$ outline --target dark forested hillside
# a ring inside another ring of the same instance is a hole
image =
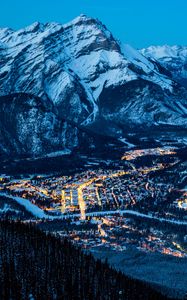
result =
[[[78,299],[82,300],[101,299],[111,300],[122,299],[133,299],[152,300],[167,299],[151,288],[148,284],[135,280],[129,278],[110,268],[108,264],[100,261],[95,261],[91,255],[87,255],[66,240],[61,240],[51,235],[43,233],[32,225],[24,225],[23,223],[4,220],[0,222],[0,300],[17,300],[28,299],[32,300],[43,299],[47,300],[54,299]]]

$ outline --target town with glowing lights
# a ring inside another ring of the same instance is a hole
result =
[[[9,217],[17,220],[21,219],[24,223],[33,223],[40,229],[60,238],[66,238],[85,252],[89,252],[97,258],[106,259],[116,268],[124,265],[123,261],[130,262],[125,264],[125,273],[143,280],[147,276],[146,280],[170,285],[173,279],[170,269],[177,270],[178,263],[185,265],[187,260],[187,181],[186,162],[179,148],[172,146],[164,146],[154,148],[125,150],[119,156],[102,158],[81,155],[77,161],[81,161],[81,167],[76,166],[74,171],[53,172],[49,174],[36,173],[32,174],[1,174],[0,181],[0,213],[2,217]],[[159,263],[162,272],[156,272]],[[166,261],[168,268],[167,273],[165,269]],[[151,272],[147,273],[147,268],[151,268]]]
[[[176,234],[172,237],[164,234],[165,226],[182,226],[187,224],[186,212],[187,208],[187,190],[176,186],[172,171],[180,162],[175,148],[161,148],[127,151],[121,158],[118,163],[105,169],[94,167],[97,163],[93,162],[93,168],[67,176],[63,175],[50,176],[38,175],[27,178],[19,179],[8,176],[0,177],[0,194],[10,201],[10,199],[28,209],[40,225],[48,227],[56,222],[62,222],[61,230],[54,230],[56,234],[67,236],[74,242],[79,244],[84,248],[96,251],[102,248],[123,251],[133,247],[145,252],[158,252],[177,257],[187,257],[185,246],[187,242],[187,231],[182,238]],[[66,223],[71,225],[67,231]],[[149,230],[149,224],[153,224]]]

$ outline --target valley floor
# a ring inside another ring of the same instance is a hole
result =
[[[20,219],[27,223],[31,221],[41,229],[61,238],[67,238],[74,244],[91,253],[96,257],[103,259],[107,258],[112,266],[135,278],[149,282],[158,290],[172,297],[181,298],[187,293],[186,283],[187,279],[187,215],[186,211],[187,201],[186,180],[187,176],[186,149],[175,146],[166,146],[160,147],[138,148],[123,151],[120,155],[116,150],[113,156],[103,157],[98,157],[82,155],[72,161],[68,157],[64,160],[59,157],[51,158],[45,158],[34,161],[27,160],[26,164],[33,166],[52,165],[57,169],[48,174],[42,173],[2,174],[0,178],[0,213],[1,217]],[[24,160],[19,162],[11,162],[12,166],[24,164]],[[64,167],[63,172],[59,171],[61,162]]]

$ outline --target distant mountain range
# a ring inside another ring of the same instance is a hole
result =
[[[36,156],[54,151],[73,149],[81,145],[87,136],[97,134],[118,138],[122,138],[129,129],[134,130],[142,128],[147,129],[154,127],[162,129],[162,125],[167,125],[187,128],[187,54],[187,47],[151,47],[137,51],[128,45],[121,45],[100,21],[82,15],[67,24],[49,23],[45,24],[37,23],[18,31],[6,28],[0,30],[0,153],[7,154]]]
[[[151,59],[157,60],[164,67],[169,71],[173,78],[175,80],[185,87],[187,87],[187,46],[170,46],[164,45],[166,46],[151,46],[147,48],[140,50],[141,53]]]

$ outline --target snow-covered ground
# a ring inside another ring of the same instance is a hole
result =
[[[15,201],[22,206],[35,217],[37,218],[44,219],[42,218],[48,219],[48,217],[43,210],[38,207],[30,202],[29,200],[19,197],[15,197],[7,194],[5,193],[0,193],[0,197],[1,196],[11,199]]]
[[[51,220],[58,219],[73,219],[78,217],[81,218],[81,214],[79,213],[73,214],[69,214],[57,216],[52,216],[48,215],[41,209],[35,205],[30,202],[29,200],[19,197],[12,196],[5,193],[0,193],[0,196],[2,196],[6,197],[15,201],[19,204],[23,206],[28,211],[33,214],[34,217],[42,219],[47,219]],[[102,211],[90,212],[85,214],[86,217],[96,217],[108,215],[117,215],[115,214],[124,215],[128,214],[126,215],[136,216],[142,218],[150,219],[177,225],[187,225],[187,221],[181,221],[172,219],[160,218],[153,216],[150,214],[144,214],[136,211],[130,210],[113,210],[111,211]]]

